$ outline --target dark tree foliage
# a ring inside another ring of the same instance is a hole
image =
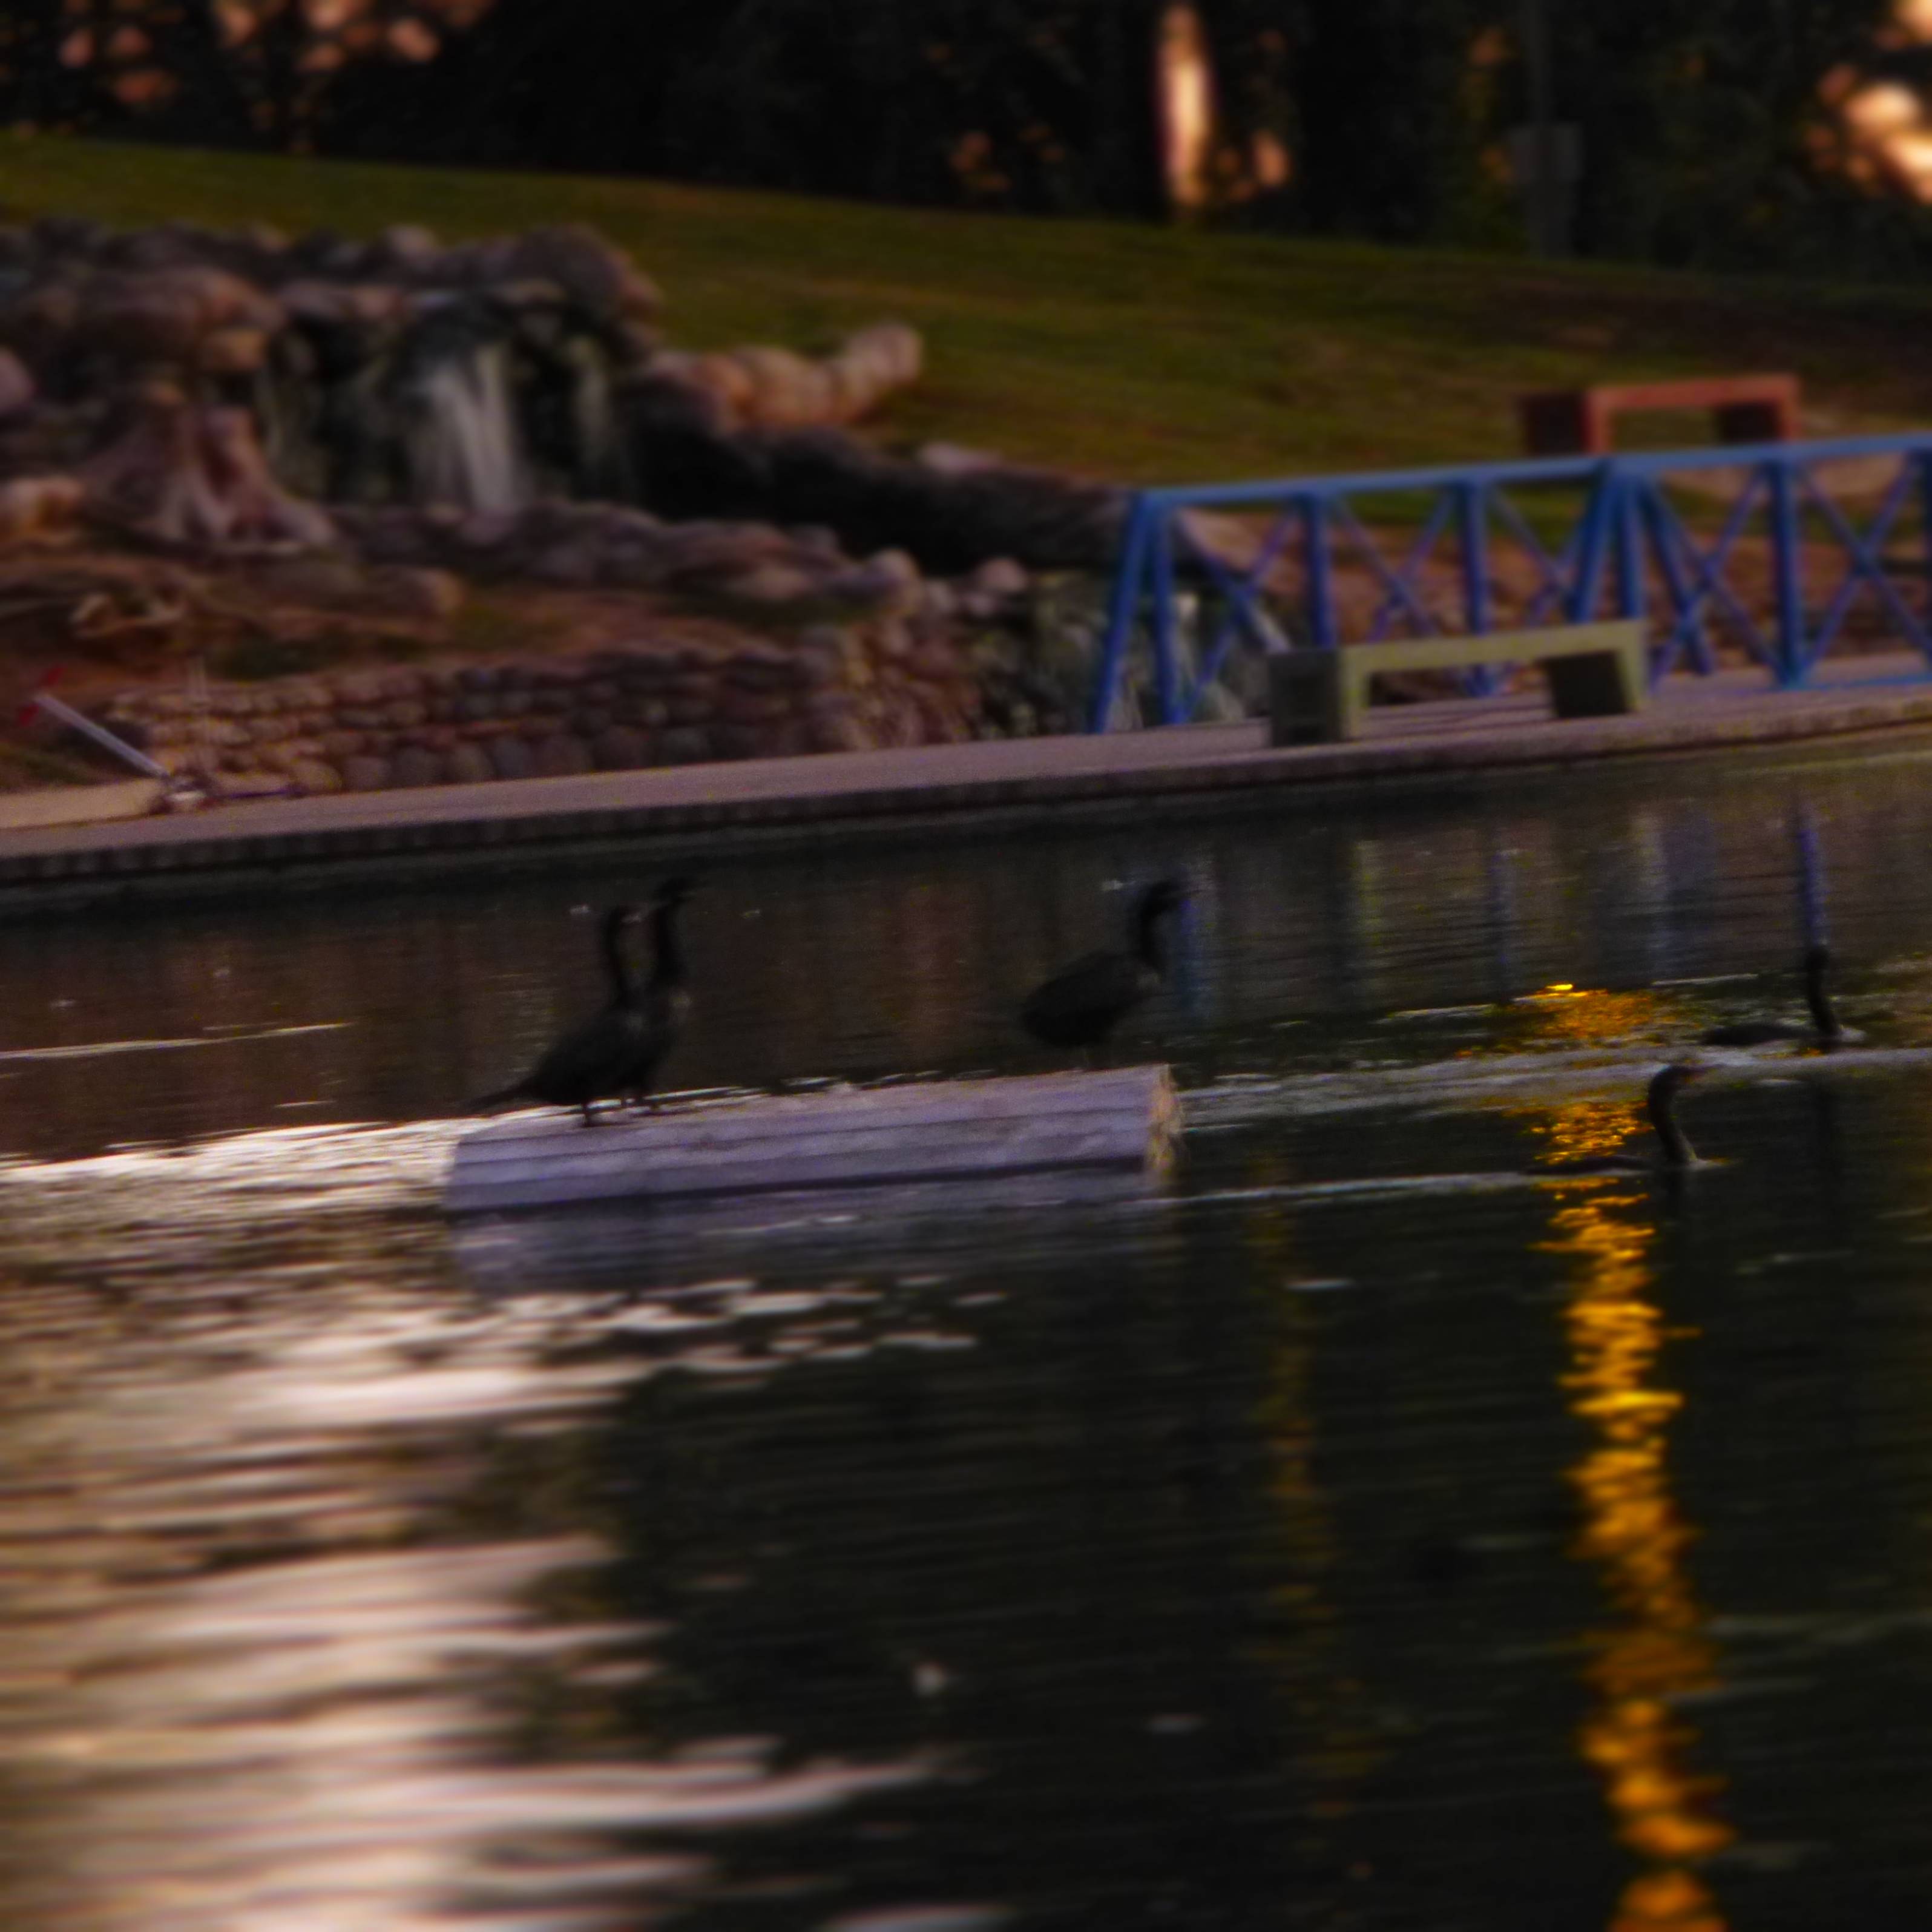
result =
[[[699,10],[674,0],[613,7],[604,0],[500,0],[472,31],[452,41],[434,63],[416,70],[362,64],[340,76],[331,90],[317,136],[325,150],[387,158],[502,164],[616,173],[646,169],[650,136],[668,77],[682,65],[681,26]]]
[[[1164,204],[1158,52],[1167,0],[491,0],[472,23],[466,0],[360,0],[345,59],[319,65],[304,37],[319,30],[300,0],[256,0],[261,28],[239,41],[218,34],[213,0],[0,0],[0,122],[130,128],[164,137],[270,146],[310,146],[326,153],[639,173],[929,204],[1157,214]],[[1845,174],[1820,82],[1833,73],[1889,73],[1924,92],[1932,76],[1925,54],[1879,32],[1895,0],[1544,0],[1557,116],[1580,125],[1585,142],[1576,238],[1586,253],[1725,266],[1896,271],[1927,253],[1928,217],[1902,194],[1874,194]],[[1508,242],[1522,236],[1522,213],[1503,162],[1504,130],[1525,116],[1520,0],[1193,0],[1210,48],[1220,122],[1210,170],[1210,214],[1330,234],[1400,240]],[[436,26],[434,59],[395,58],[376,32],[413,9]],[[141,93],[109,51],[130,26],[144,34],[166,88]],[[62,58],[78,18],[100,22],[91,62]]]
[[[446,42],[468,0],[355,0],[349,7],[314,8],[308,0],[250,0],[238,10],[209,0],[0,0],[0,124],[72,130],[110,130],[214,146],[258,146],[280,150],[310,148],[341,75],[393,68],[399,58],[389,35],[400,24],[415,28],[417,59]],[[394,92],[389,104],[405,122],[415,106],[406,89]]]
[[[915,202],[987,202],[1045,210],[1155,211],[1160,186],[1149,56],[1157,0],[658,0],[615,8],[608,0],[499,0],[490,14],[424,74],[358,70],[337,85],[322,137],[330,148],[676,176]]]
[[[1472,62],[1478,36],[1500,10],[1495,0],[1301,0],[1280,10],[1288,16],[1300,184],[1294,202],[1303,220],[1318,232],[1414,240],[1449,238],[1468,227],[1468,214],[1480,198],[1480,155],[1487,136]]]
[[[38,128],[68,124],[86,113],[93,89],[89,83],[60,61],[59,51],[66,30],[61,0],[14,0],[0,8],[0,122]]]
[[[1588,165],[1581,187],[1580,242],[1587,252],[1683,265],[1819,268],[1899,266],[1921,224],[1908,210],[1874,201],[1819,165],[1828,112],[1820,83],[1834,69],[1871,61],[1875,32],[1891,15],[1892,0],[1652,0],[1642,7],[1552,10],[1560,110],[1581,124]]]

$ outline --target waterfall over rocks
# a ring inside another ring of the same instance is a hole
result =
[[[410,500],[490,512],[514,512],[531,499],[527,467],[522,453],[506,348],[501,344],[478,344],[429,363],[411,380],[403,398]]]
[[[421,228],[394,229],[368,242],[322,231],[292,241],[268,229],[224,232],[182,223],[122,234],[86,221],[44,220],[0,233],[0,476],[74,473],[101,454],[151,384],[162,381],[186,406],[172,442],[153,434],[121,446],[111,468],[123,497],[169,506],[142,518],[151,536],[188,526],[206,536],[226,526],[296,535],[303,519],[272,492],[339,507],[406,504],[496,517],[557,499],[632,503],[674,520],[712,518],[829,528],[850,554],[904,550],[927,570],[959,572],[999,557],[1041,569],[1104,570],[1117,544],[1125,499],[1118,490],[988,460],[968,472],[889,454],[847,428],[920,374],[924,344],[903,324],[878,323],[816,356],[766,344],[699,351],[668,347],[656,332],[659,296],[622,250],[580,227],[446,244]],[[199,475],[134,487],[137,460],[175,448],[238,451],[248,444],[246,500],[177,516],[179,502],[208,494]]]
[[[353,790],[935,744],[1071,729],[1090,681],[1088,631],[1041,642],[1038,569],[1067,569],[1090,589],[1117,546],[1122,493],[952,450],[896,455],[849,428],[920,374],[924,344],[904,325],[880,323],[811,355],[766,344],[690,351],[659,340],[657,292],[619,250],[576,228],[449,244],[417,228],[376,238],[166,226],[120,233],[83,220],[0,225],[0,545],[12,584],[42,585],[57,643],[164,667],[158,680],[116,702],[161,763],[222,797]],[[196,724],[168,668],[189,653],[215,673],[220,702]],[[459,624],[472,585],[489,586],[482,625]]]

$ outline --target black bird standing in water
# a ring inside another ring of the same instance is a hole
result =
[[[1829,1047],[1839,1045],[1852,1038],[1836,1016],[1825,982],[1832,962],[1828,946],[1816,943],[1806,950],[1802,969],[1806,1004],[1812,1017],[1810,1026],[1788,1021],[1760,1019],[1712,1028],[1701,1035],[1702,1043],[1724,1046],[1749,1046],[1788,1042]]]
[[[1675,1114],[1675,1097],[1683,1086],[1702,1076],[1709,1069],[1694,1062],[1678,1062],[1664,1067],[1648,1083],[1646,1096],[1648,1114],[1660,1145],[1659,1154],[1649,1155],[1617,1154],[1586,1156],[1550,1164],[1538,1172],[1574,1174],[1678,1172],[1700,1163]]]
[[[581,1109],[585,1126],[594,1124],[596,1101],[640,1098],[648,1088],[689,1012],[683,959],[675,925],[676,913],[692,888],[690,880],[680,878],[666,882],[653,898],[652,921],[656,952],[649,980],[640,987],[625,952],[625,932],[642,916],[637,906],[626,904],[611,908],[601,924],[601,946],[612,996],[604,1010],[561,1036],[521,1080],[472,1103],[476,1111],[518,1100]]]
[[[1146,889],[1136,903],[1131,926],[1131,946],[1126,950],[1103,950],[1084,956],[1043,983],[1029,996],[1021,1009],[1021,1023],[1037,1039],[1050,1046],[1088,1048],[1103,1042],[1120,1019],[1161,988],[1168,967],[1163,926],[1165,920],[1184,903],[1185,894],[1178,882],[1163,879]]]

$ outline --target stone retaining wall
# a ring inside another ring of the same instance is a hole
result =
[[[569,659],[390,668],[212,687],[203,711],[182,690],[134,690],[116,695],[100,715],[170,769],[256,782],[273,778],[310,794],[583,773],[730,759],[958,742],[976,736],[980,697],[969,666],[955,646],[902,622],[886,622],[864,631],[814,626],[790,644],[644,643]]]

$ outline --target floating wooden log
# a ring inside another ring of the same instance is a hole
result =
[[[520,1114],[476,1130],[458,1144],[445,1205],[458,1213],[609,1200],[664,1201],[1058,1174],[1139,1177],[1152,1184],[1170,1173],[1178,1151],[1180,1110],[1166,1067],[1142,1066],[1108,1071],[831,1090],[608,1117],[587,1128],[573,1114]]]
[[[1050,1217],[1057,1240],[1073,1241],[1096,1268],[1117,1264],[1161,1214],[1179,1209],[1180,1198],[1138,1170],[1085,1169],[830,1189],[791,1190],[658,1200],[604,1200],[497,1212],[480,1209],[451,1216],[451,1251],[464,1281],[482,1294],[629,1292],[646,1283],[657,1293],[757,1276],[777,1256],[808,1270],[915,1272],[946,1268],[950,1256],[979,1253],[1004,1216]]]

